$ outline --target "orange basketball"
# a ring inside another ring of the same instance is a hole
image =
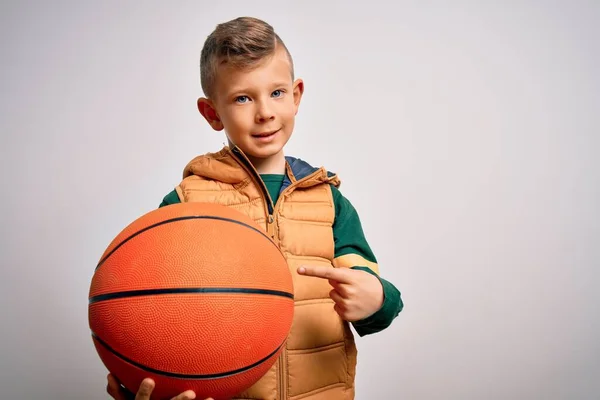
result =
[[[95,347],[104,365],[134,394],[144,378],[151,377],[156,383],[152,399],[168,399],[188,389],[195,390],[198,399],[209,397],[225,399],[235,396],[256,382],[275,363],[291,327],[294,307],[292,278],[284,257],[277,246],[253,220],[231,208],[214,204],[182,203],[156,209],[135,220],[114,239],[103,254],[92,278],[89,296],[89,322]]]

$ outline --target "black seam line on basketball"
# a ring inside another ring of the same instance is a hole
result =
[[[136,232],[130,236],[125,239],[120,243],[105,256],[98,264],[95,269],[96,270],[117,250],[123,245],[130,240],[144,232],[151,229],[164,224],[176,222],[184,220],[197,219],[210,219],[223,221],[235,223],[246,227],[260,234],[269,240],[279,251],[279,249],[275,244],[265,233],[258,229],[243,222],[232,219],[222,217],[212,216],[187,216],[183,217],[179,217],[159,222],[149,226]]]
[[[134,361],[124,356],[112,348],[97,335],[96,333],[92,332],[92,337],[98,341],[103,347],[116,356],[126,362],[143,370],[168,377],[186,379],[198,379],[196,380],[209,379],[226,378],[249,370],[263,363],[279,351],[283,345],[283,343],[277,347],[274,351],[262,359],[252,364],[235,370],[220,373],[208,374],[182,374],[158,370],[149,367]]]
[[[242,288],[162,288],[160,289],[150,289],[136,290],[116,292],[94,296],[89,299],[89,304],[110,300],[133,297],[144,296],[148,296],[168,294],[203,294],[222,293],[245,294],[272,295],[293,299],[294,295],[288,292],[268,289]]]

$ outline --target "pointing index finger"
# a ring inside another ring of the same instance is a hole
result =
[[[319,266],[311,266],[303,265],[298,268],[298,273],[302,275],[311,276],[335,281],[341,283],[351,283],[350,278],[349,271],[344,269],[331,267]]]

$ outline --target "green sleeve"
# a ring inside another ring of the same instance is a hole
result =
[[[359,217],[357,212],[349,200],[346,199],[337,188],[331,185],[335,211],[335,217],[333,227],[333,231],[335,246],[335,253],[334,258],[349,254],[356,254],[373,263],[377,263],[376,258],[371,249],[365,237]]]
[[[160,203],[159,208],[168,205],[180,203],[180,200],[178,195],[176,191],[174,190],[173,190],[163,198],[162,202]]]
[[[384,296],[384,300],[381,308],[372,315],[362,320],[356,321],[352,324],[360,337],[370,334],[379,332],[388,327],[401,311],[403,307],[403,304],[399,290],[391,283],[380,277],[370,269],[366,267],[355,266],[351,268],[362,270],[377,276],[383,286]]]
[[[331,185],[334,202],[335,216],[333,230],[335,245],[335,257],[351,254],[355,254],[372,263],[378,263],[365,237],[358,213],[351,203],[341,193],[337,188]],[[361,336],[378,332],[388,327],[404,307],[399,290],[393,284],[379,276],[371,269],[364,265],[357,265],[350,268],[365,271],[374,275],[379,279],[382,285],[384,294],[384,301],[382,307],[374,314],[362,320],[352,323],[357,333]]]

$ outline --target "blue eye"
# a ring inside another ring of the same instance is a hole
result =
[[[272,93],[272,97],[281,97],[283,95],[283,91],[281,90],[276,90]]]
[[[237,98],[236,96],[235,102],[242,104],[247,102],[247,100],[249,100],[248,96],[238,96]]]

